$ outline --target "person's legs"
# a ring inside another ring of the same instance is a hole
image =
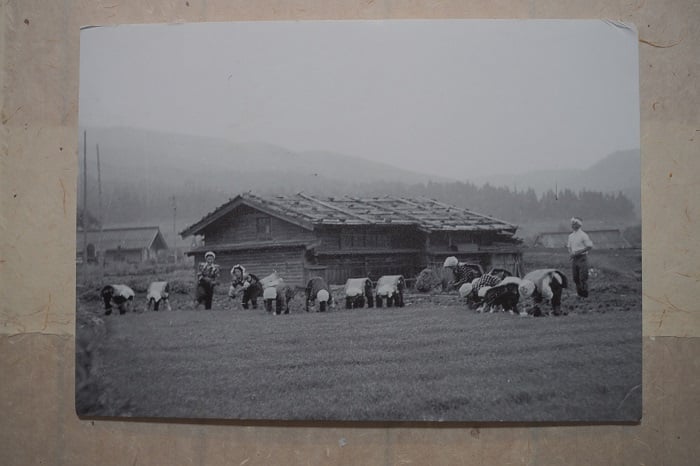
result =
[[[203,283],[199,283],[197,287],[196,293],[195,306],[195,310],[199,310],[199,306],[206,303],[206,299],[207,293],[206,289]]]
[[[552,309],[554,315],[561,315],[561,304],[562,286],[555,278],[551,283],[551,287],[553,294],[551,301]]]
[[[212,306],[213,292],[213,286],[207,286],[206,288],[205,309],[206,310],[211,310]]]
[[[578,258],[573,258],[572,263],[572,274],[573,280],[575,284],[577,293],[580,297],[580,279]]]
[[[577,287],[578,294],[582,297],[588,297],[588,263],[587,256],[585,255],[580,258],[579,264],[579,280],[580,286]]]

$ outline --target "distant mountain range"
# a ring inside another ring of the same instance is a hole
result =
[[[636,149],[613,152],[584,170],[539,170],[517,175],[499,175],[487,177],[476,178],[471,181],[479,185],[488,183],[494,186],[504,186],[520,190],[531,188],[539,195],[549,190],[560,190],[569,189],[577,192],[583,190],[607,192],[621,192],[635,204],[636,211],[640,213],[641,195],[641,164],[640,151]]]
[[[120,127],[116,128],[87,128],[88,151],[94,153],[95,144],[99,143],[105,177],[110,177],[107,168],[118,178],[131,178],[158,173],[159,182],[173,180],[179,183],[189,180],[232,192],[287,184],[290,179],[313,183],[313,179],[349,183],[384,181],[410,183],[422,183],[430,180],[440,182],[449,180],[438,176],[421,174],[360,158],[328,151],[316,151],[296,152],[272,144],[262,143],[234,143],[224,139],[160,132]]]
[[[379,192],[382,184],[416,185],[429,183],[451,183],[457,180],[417,173],[357,157],[326,151],[295,152],[275,145],[263,143],[236,143],[223,139],[119,127],[115,128],[87,128],[89,199],[88,208],[94,212],[97,208],[95,145],[99,143],[106,223],[128,223],[161,222],[172,218],[171,196],[176,196],[178,223],[195,221],[237,193],[251,190],[265,194],[276,193],[283,194],[304,191],[320,195],[340,195],[347,193]],[[486,183],[522,190],[531,187],[539,194],[550,189],[593,190],[607,192],[622,191],[639,209],[640,195],[640,163],[638,150],[614,152],[585,170],[535,171],[515,176],[502,175],[466,180],[478,185]]]

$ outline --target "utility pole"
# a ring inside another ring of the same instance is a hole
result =
[[[88,227],[87,210],[87,153],[86,134],[86,130],[84,130],[83,150],[84,154],[83,161],[83,202],[82,217],[83,239],[83,262],[84,268],[87,268],[88,260],[88,235],[87,231]]]
[[[99,210],[98,211],[98,220],[100,223],[101,227],[103,222],[102,207],[102,198],[101,179],[100,156],[99,144],[96,144],[96,153],[97,171],[98,193]]]
[[[175,196],[173,195],[171,198],[172,202],[173,216],[173,241],[174,259],[174,263],[177,264],[178,260],[177,242],[176,221],[176,215],[177,209]]]
[[[96,153],[97,171],[98,193],[98,215],[99,227],[100,229],[97,243],[97,247],[95,249],[95,254],[98,265],[101,261],[99,257],[102,251],[101,247],[103,230],[104,221],[103,214],[102,193],[101,182],[101,172],[100,157],[99,144],[96,144]],[[104,268],[100,267],[100,277],[102,277],[103,269]]]

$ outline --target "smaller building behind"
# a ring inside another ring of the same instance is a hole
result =
[[[85,249],[87,251],[87,261],[94,263],[108,263],[119,262],[138,263],[153,260],[158,260],[159,252],[167,250],[168,246],[158,226],[144,226],[142,227],[108,228],[87,230],[87,234],[80,228],[77,232],[77,251],[76,258],[78,262],[82,262]]]

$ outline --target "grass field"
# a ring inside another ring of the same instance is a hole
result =
[[[641,289],[639,251],[629,251],[619,254],[598,254],[590,259],[597,267],[591,282],[592,298],[581,304],[567,290],[562,305],[568,316],[543,318],[519,317],[503,313],[475,314],[460,303],[456,294],[408,294],[406,308],[346,310],[339,308],[327,313],[300,313],[300,299],[291,315],[273,316],[262,310],[243,310],[218,296],[214,311],[193,311],[189,295],[173,295],[174,312],[147,312],[101,317],[100,302],[88,299],[79,300],[77,409],[84,415],[120,415],[140,417],[323,420],[506,421],[631,421],[641,417]],[[563,260],[559,254],[531,251],[526,256],[526,270]]]

